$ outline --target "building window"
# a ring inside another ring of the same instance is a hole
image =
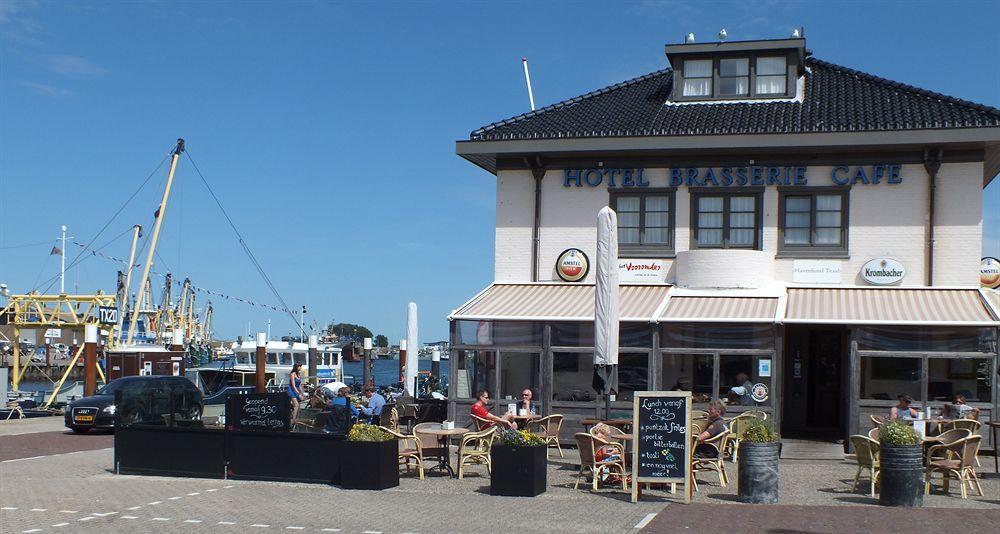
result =
[[[783,251],[826,251],[847,252],[848,219],[847,214],[847,191],[796,191],[794,192],[782,192],[780,202],[781,207],[780,222],[782,235],[781,243]]]
[[[618,223],[619,253],[623,256],[660,256],[673,253],[674,247],[674,196],[673,191],[661,190],[653,190],[640,192],[611,192],[610,206],[618,213]]]
[[[592,387],[593,372],[593,352],[554,352],[553,357],[553,390],[547,393],[556,401],[592,401],[597,398]]]
[[[736,193],[724,194],[712,192],[692,194],[692,248],[737,248],[760,249],[760,207],[761,195],[757,193]]]
[[[495,378],[496,353],[492,351],[459,350],[454,364],[457,370],[456,374],[455,397],[459,399],[472,399],[479,390],[486,389],[490,391],[491,397],[499,396],[495,388],[496,383]]]
[[[721,59],[719,63],[719,94],[723,96],[744,96],[748,95],[749,89],[749,58],[735,58],[733,59]]]
[[[894,401],[900,395],[908,395],[917,400],[923,400],[921,385],[921,359],[917,357],[861,357],[860,373],[861,377],[860,399],[865,399]]]
[[[781,95],[786,94],[787,75],[786,62],[786,57],[780,56],[778,57],[758,57],[756,60],[756,75],[755,79],[756,83],[755,93],[758,95]]]
[[[498,402],[507,403],[515,402],[520,399],[521,392],[527,388],[535,392],[539,391],[540,385],[540,355],[536,353],[500,352],[500,385],[498,392],[493,394],[497,396]]]
[[[712,97],[713,62],[710,58],[705,60],[687,60],[683,62],[683,73],[684,81],[682,94],[686,97]]]

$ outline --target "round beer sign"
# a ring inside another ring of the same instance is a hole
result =
[[[767,385],[761,383],[757,383],[752,386],[751,391],[751,397],[755,402],[759,403],[763,403],[768,399],[769,395],[769,391]]]
[[[879,258],[871,260],[863,265],[861,275],[864,280],[871,284],[878,285],[890,285],[898,283],[902,280],[905,275],[905,267],[899,262],[890,258]]]
[[[992,257],[984,257],[981,261],[980,281],[982,286],[988,288],[996,288],[1000,287],[1000,260]]]
[[[589,271],[589,260],[586,254],[580,250],[573,247],[562,252],[559,256],[556,263],[556,270],[558,275],[563,281],[570,282],[577,282],[585,278]]]

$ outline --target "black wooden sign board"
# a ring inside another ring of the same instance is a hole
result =
[[[290,427],[290,398],[287,393],[254,393],[243,395],[232,394],[227,396],[225,413],[227,429],[241,431],[268,431],[275,432],[288,431]]]
[[[650,392],[635,392],[633,403],[633,471],[632,501],[636,502],[639,498],[640,482],[663,483],[685,483],[685,502],[690,502],[691,489],[690,470],[692,449],[691,424],[691,392],[674,392],[654,391]]]

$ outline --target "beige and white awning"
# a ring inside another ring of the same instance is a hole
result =
[[[716,322],[749,323],[776,323],[776,314],[780,298],[772,297],[711,297],[675,296],[670,298],[665,309],[658,318],[658,322]]]
[[[566,321],[594,321],[594,284],[527,283],[523,284],[493,284],[451,314],[448,320],[511,320],[534,321],[561,320]],[[632,322],[649,322],[653,320],[657,310],[668,294],[669,286],[635,285],[621,285],[620,290],[620,300],[621,320]]]
[[[784,323],[837,324],[970,326],[996,326],[998,322],[988,309],[981,293],[977,289],[895,288],[789,288]]]

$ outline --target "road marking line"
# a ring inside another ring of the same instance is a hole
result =
[[[34,509],[30,509],[30,511],[35,512],[43,512],[47,511],[47,509],[39,508],[32,508]]]
[[[214,488],[206,490],[206,492],[213,492],[217,491],[217,488]]]
[[[252,524],[249,526],[253,527],[262,528],[267,528],[271,525],[263,524]]]
[[[125,515],[120,517],[122,517],[122,519],[135,519],[139,518],[137,516]]]
[[[150,520],[152,521],[168,521],[171,519],[167,518],[159,517],[155,517]]]
[[[54,527],[61,527],[69,525],[69,523],[68,522],[65,522],[61,523],[51,525]]]
[[[1,462],[0,463],[10,463],[19,461],[37,459],[47,457],[43,455],[44,456],[37,456],[22,458],[15,459],[5,460]]]
[[[156,501],[148,503],[148,505],[157,505],[162,503],[162,501]]]
[[[325,528],[321,530],[324,532],[339,532],[342,530],[338,528]]]
[[[304,530],[304,527],[298,526],[287,526],[286,529],[293,530]]]
[[[61,510],[58,512],[63,513],[68,513],[73,514],[78,513],[78,511],[70,510]]]
[[[656,515],[656,513],[649,513],[641,520],[634,526],[634,529],[641,529],[647,525]]]
[[[234,522],[224,521],[220,521],[216,524],[223,525],[235,525],[235,523]]]
[[[104,517],[117,514],[119,512],[109,512],[107,513],[92,513],[91,515],[99,517]]]
[[[367,531],[367,530],[362,533],[363,534],[382,534],[382,532],[380,531]]]
[[[134,507],[129,507],[128,510],[137,510],[143,507],[141,506],[132,506]]]
[[[168,499],[169,500],[177,500],[183,498],[180,496],[176,496]]]
[[[16,507],[2,507],[0,510],[6,510],[13,511],[19,509]]]
[[[190,519],[189,520],[185,520],[184,523],[202,523],[202,520],[198,520]]]
[[[187,494],[189,496],[196,496],[201,494],[198,492],[195,492]]]
[[[232,485],[227,485],[229,486],[224,486],[223,489],[227,489],[235,487]]]
[[[27,534],[31,533],[38,532],[42,531],[42,529],[36,528],[37,529],[33,529],[22,531],[23,534]]]
[[[80,522],[96,519],[96,517],[92,516],[89,516],[81,518],[77,521],[82,521]]]

